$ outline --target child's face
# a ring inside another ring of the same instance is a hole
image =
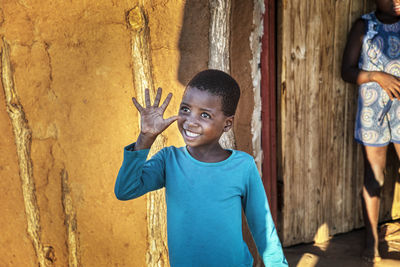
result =
[[[233,121],[233,116],[227,117],[222,110],[222,106],[221,97],[211,94],[206,91],[202,91],[195,88],[188,87],[185,91],[180,106],[179,112],[178,127],[183,137],[186,144],[190,147],[204,147],[211,146],[218,144],[219,139],[223,132],[228,130],[232,127]]]
[[[400,14],[400,0],[376,0],[376,5],[378,10],[388,15],[397,16],[399,16]]]

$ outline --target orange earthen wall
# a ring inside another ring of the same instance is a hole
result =
[[[142,197],[133,201],[123,202],[116,200],[113,191],[115,179],[122,160],[122,151],[124,146],[134,141],[138,133],[138,115],[131,102],[131,97],[135,95],[132,64],[131,35],[126,18],[128,11],[140,4],[145,10],[150,30],[150,43],[154,84],[175,94],[165,116],[171,116],[177,112],[184,86],[195,73],[207,67],[208,57],[209,7],[206,0],[169,1],[165,0],[139,1],[94,0],[80,1],[43,1],[3,0],[0,5],[0,47],[2,55],[2,81],[0,85],[0,192],[1,196],[0,207],[0,266],[145,266],[146,261],[147,239],[146,198]],[[244,35],[234,34],[232,52],[245,51],[233,64],[232,71],[246,91],[243,95],[252,104],[251,79],[239,67],[248,61],[249,50],[241,47],[247,42],[251,30],[248,26]],[[245,120],[252,111],[242,98],[236,128],[239,149],[251,152],[250,121]],[[27,121],[27,130],[32,133],[22,148],[13,131],[24,127],[7,112],[7,106],[11,106],[17,101]],[[175,124],[166,131],[166,145],[184,145]],[[11,103],[6,97],[9,87],[5,82],[6,73],[3,67],[10,63],[14,94]],[[36,238],[30,231],[27,218],[36,211],[39,215],[35,223],[38,230]],[[25,209],[24,188],[34,199],[31,203],[36,204]],[[21,168],[32,165],[32,173],[21,179]],[[33,189],[23,184],[23,179],[29,179],[35,184]],[[17,160],[28,151],[28,159],[23,162]],[[35,250],[34,241],[41,245],[40,251]],[[247,38],[238,46],[241,38]]]

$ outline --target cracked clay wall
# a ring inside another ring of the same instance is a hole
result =
[[[137,5],[140,1],[22,1],[2,0],[0,4],[1,69],[0,98],[0,192],[1,196],[0,207],[0,266],[145,266],[147,243],[146,197],[128,202],[117,201],[113,192],[114,183],[122,158],[122,148],[134,140],[138,133],[138,117],[131,102],[131,97],[135,95],[132,64],[131,33],[127,25],[126,13]],[[176,94],[166,115],[170,116],[177,108],[183,87],[177,77],[180,57],[179,41],[185,2],[160,1],[142,3],[149,19],[152,55],[154,83]],[[167,132],[167,144],[182,144],[177,132],[174,127]],[[193,73],[206,66],[206,59],[198,61],[189,57],[189,62],[202,62],[189,68]],[[206,29],[209,21],[204,21]]]
[[[134,34],[129,16],[135,8],[140,7],[144,13],[149,31],[148,40],[150,56],[152,84],[174,94],[165,116],[171,116],[177,112],[184,86],[195,73],[207,67],[209,54],[208,41],[210,14],[208,0],[171,1],[167,0],[137,0],[127,1],[105,0],[69,1],[13,0],[0,0],[0,129],[1,133],[0,144],[0,266],[144,266],[157,261],[157,252],[149,254],[153,218],[149,219],[149,211],[154,208],[146,197],[126,202],[116,200],[113,191],[115,179],[122,160],[124,146],[134,141],[138,134],[138,116],[130,98],[141,94],[134,77],[140,77],[135,69]],[[252,81],[240,71],[239,66],[248,63],[251,57],[247,49],[248,58],[238,57],[231,61],[234,75],[246,91]],[[238,148],[249,152],[253,149],[246,140],[251,140],[249,125],[240,120],[235,129],[238,134]],[[174,124],[164,134],[163,145],[184,145],[177,128]],[[244,93],[240,106],[253,100],[253,95]],[[249,117],[250,109],[238,112],[238,118]],[[238,45],[231,47],[231,53],[241,53]],[[155,224],[162,228],[165,222],[161,216]],[[235,29],[234,41],[240,38],[240,29]],[[252,29],[246,27],[245,43]]]

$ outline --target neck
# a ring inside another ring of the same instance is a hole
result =
[[[382,23],[387,24],[392,24],[398,22],[400,20],[400,16],[396,16],[392,15],[382,12],[379,10],[378,9],[375,13],[376,16]]]
[[[226,159],[230,156],[230,152],[224,149],[218,143],[214,146],[210,147],[193,147],[187,146],[187,149],[191,156],[195,158],[197,160],[204,162],[213,163],[222,161]]]

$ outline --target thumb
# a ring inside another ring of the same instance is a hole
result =
[[[165,119],[165,121],[168,126],[178,119],[180,117],[176,116],[172,116],[172,117]]]

